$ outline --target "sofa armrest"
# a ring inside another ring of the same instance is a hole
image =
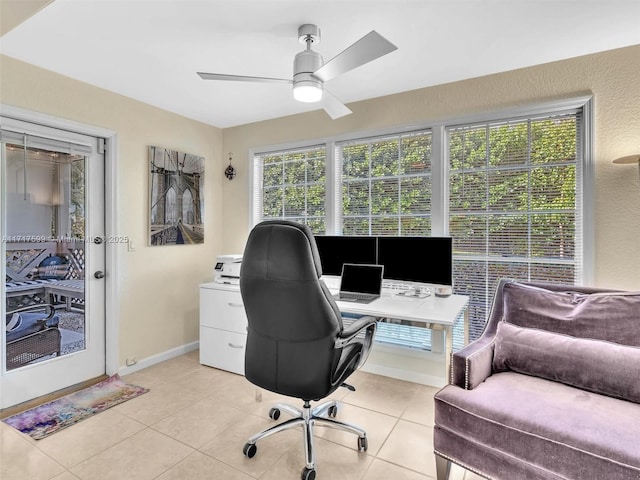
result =
[[[451,383],[465,389],[470,390],[476,387],[491,375],[495,341],[495,336],[482,337],[461,350],[452,355],[451,370]]]

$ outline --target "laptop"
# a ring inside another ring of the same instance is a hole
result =
[[[344,263],[342,270],[340,289],[339,293],[333,296],[338,300],[360,303],[369,303],[375,299],[380,297],[381,291],[384,267],[380,265],[356,264]]]

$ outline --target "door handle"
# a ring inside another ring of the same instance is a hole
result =
[[[94,277],[97,279],[101,279],[105,277],[105,273],[102,271],[97,271],[94,273]]]
[[[239,344],[235,344],[230,342],[228,342],[228,345],[232,348],[240,349],[244,348],[244,346]]]

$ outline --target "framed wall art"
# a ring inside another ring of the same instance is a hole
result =
[[[149,171],[150,175],[149,186],[150,193],[149,230],[149,245],[169,245],[200,244],[204,242],[204,196],[203,192],[204,182],[204,157],[156,146],[149,146]]]

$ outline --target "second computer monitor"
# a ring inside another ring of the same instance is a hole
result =
[[[384,266],[384,279],[440,285],[452,285],[452,239],[448,237],[407,237],[397,236],[389,237],[379,236],[378,241],[378,254],[377,263]]]

